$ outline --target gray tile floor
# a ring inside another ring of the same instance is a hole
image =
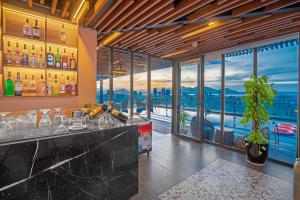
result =
[[[157,200],[159,195],[187,178],[217,160],[222,159],[248,167],[281,179],[288,182],[292,183],[293,177],[293,169],[270,161],[263,167],[255,167],[249,164],[245,160],[245,155],[224,149],[208,144],[198,143],[180,138],[171,134],[165,135],[157,133],[153,133],[153,150],[148,158],[147,155],[140,155],[139,162],[139,194],[132,198],[132,200]]]

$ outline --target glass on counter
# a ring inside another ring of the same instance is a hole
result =
[[[1,118],[0,127],[0,135],[1,139],[9,139],[11,136],[13,128],[12,127],[11,123],[8,118],[9,114],[9,112],[1,112],[0,114]]]
[[[47,134],[51,131],[52,127],[52,123],[49,117],[49,113],[50,109],[41,109],[40,112],[42,113],[42,117],[40,121],[39,122],[39,127],[41,130],[41,134]]]

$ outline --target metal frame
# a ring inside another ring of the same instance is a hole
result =
[[[113,66],[113,48],[110,47],[109,50],[109,101],[112,102],[113,100],[113,78],[112,74]]]
[[[253,75],[256,76],[257,76],[258,68],[258,48],[256,47],[254,48],[253,49]]]
[[[297,148],[296,157],[299,158],[300,156],[300,135],[299,137],[300,131],[300,114],[299,110],[300,102],[300,31],[298,34],[298,104],[297,121]]]
[[[201,142],[204,140],[204,131],[203,127],[204,123],[204,78],[205,80],[204,73],[204,67],[205,57],[206,56],[202,55],[200,57],[200,62],[198,62],[197,71],[197,121],[201,122],[199,123],[197,123],[197,130],[201,130],[199,131],[200,135],[199,137]]]
[[[221,88],[221,114],[220,112],[221,116],[220,130],[221,132],[221,141],[220,145],[223,146],[224,146],[224,127],[225,103],[225,56],[223,53],[221,56]]]
[[[148,59],[147,72],[147,106],[146,104],[147,108],[147,119],[151,119],[151,107],[152,103],[151,96],[151,70],[152,66],[151,61],[151,57],[152,56],[148,55]]]

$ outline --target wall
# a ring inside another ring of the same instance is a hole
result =
[[[97,58],[96,54],[97,36],[96,32],[89,29],[83,28],[79,28],[78,47],[78,88],[79,96],[71,97],[0,97],[0,111],[23,111],[35,109],[48,108],[60,107],[65,108],[70,108],[79,107],[88,102],[95,103],[96,97],[96,62]]]

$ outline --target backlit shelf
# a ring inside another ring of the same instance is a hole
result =
[[[77,73],[77,70],[67,70],[61,69],[51,68],[47,68],[47,71],[51,71],[60,72],[64,73],[62,72],[69,73]]]
[[[25,66],[13,66],[15,65],[9,66],[5,65],[4,68],[15,69],[15,70],[19,69],[26,70],[34,70],[45,71],[45,68],[32,67],[28,66],[29,67]]]
[[[3,40],[6,41],[19,42],[34,44],[38,44],[39,46],[43,46],[45,45],[45,41],[36,39],[29,38],[23,37],[14,36],[5,34],[3,36]]]
[[[47,46],[55,47],[64,49],[73,51],[77,51],[77,47],[68,45],[59,44],[47,42],[46,45]]]

